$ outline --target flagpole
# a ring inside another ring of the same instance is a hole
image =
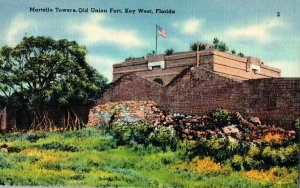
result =
[[[157,32],[158,34],[157,29],[157,23],[156,26],[156,30],[155,28],[156,32],[155,30],[156,34],[156,44],[155,53],[157,56],[157,38],[158,40]]]

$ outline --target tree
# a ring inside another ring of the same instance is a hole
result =
[[[229,49],[227,45],[222,40],[221,43],[217,37],[216,36],[213,40],[213,44],[215,49],[217,49],[221,51],[228,51]]]
[[[237,55],[241,57],[244,57],[244,54],[241,52],[240,51]]]
[[[216,36],[213,40],[213,44],[215,49],[218,49],[219,44],[219,40]]]
[[[156,54],[155,50],[152,50],[152,51],[146,54],[147,59],[149,56],[152,56]]]
[[[197,45],[199,45],[198,49],[199,51],[204,50],[205,50],[207,46],[205,45],[207,44],[199,43],[194,43],[190,45],[190,50],[193,51],[197,51]]]
[[[98,73],[95,69],[88,65],[85,59],[86,49],[80,46],[74,41],[69,41],[65,39],[59,40],[55,40],[50,37],[45,37],[41,36],[35,37],[31,37],[25,37],[16,47],[12,48],[5,46],[1,48],[0,53],[0,83],[0,95],[4,96],[9,102],[14,101],[15,107],[27,109],[31,115],[31,122],[30,129],[48,129],[54,126],[53,120],[49,117],[47,109],[54,106],[65,109],[68,115],[67,119],[75,119],[75,123],[71,126],[74,128],[80,126],[80,120],[70,107],[73,104],[84,104],[90,101],[98,99],[101,95],[108,80]],[[67,122],[66,128],[71,128],[70,122]]]
[[[231,50],[232,55],[233,54],[236,54],[236,51],[235,50]]]
[[[170,49],[165,50],[165,55],[168,55],[166,56],[171,55],[174,53],[174,49],[170,48]]]
[[[219,43],[221,44],[219,44],[217,49],[221,51],[228,51],[229,50],[227,46],[226,47],[226,43],[222,42]]]

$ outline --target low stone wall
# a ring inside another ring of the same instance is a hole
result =
[[[229,122],[221,123],[211,114],[200,116],[189,116],[182,114],[177,114],[167,113],[160,109],[154,101],[123,101],[119,102],[109,102],[97,105],[90,110],[88,126],[100,126],[108,128],[112,128],[119,125],[126,125],[131,126],[136,123],[143,124],[147,124],[155,130],[165,127],[175,130],[179,138],[194,140],[198,140],[200,138],[211,136],[225,136],[231,139],[250,141],[259,141],[269,135],[277,135],[280,139],[284,140],[288,138],[295,138],[295,131],[287,131],[279,127],[262,125],[260,120],[256,117],[245,118],[238,112],[233,113],[229,112],[226,112],[232,121]]]

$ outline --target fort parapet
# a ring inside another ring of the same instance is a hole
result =
[[[177,53],[167,56],[163,55],[151,56],[146,59],[132,60],[113,65],[113,81],[115,81],[123,75],[130,73],[134,73],[149,80],[158,82],[166,85],[186,68],[190,66],[197,66],[197,59],[199,59],[198,66],[214,72],[220,75],[240,80],[264,78],[280,77],[280,69],[274,68],[263,64],[260,59],[253,57],[241,57],[212,49],[199,51],[198,58],[197,57],[197,52],[183,52]]]

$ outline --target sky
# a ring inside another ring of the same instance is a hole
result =
[[[88,1],[80,0],[54,0],[50,1],[42,0],[0,0],[0,46],[8,45],[12,47],[19,43],[24,36],[50,36],[56,39],[63,39],[74,40],[87,48],[87,62],[110,80],[112,79],[112,64],[123,62],[126,57],[141,57],[155,49],[156,31],[156,23],[167,31],[167,38],[158,37],[158,53],[164,53],[165,49],[173,48],[175,52],[188,51],[190,44],[197,41],[211,43],[215,37],[226,43],[230,50],[243,53],[247,56],[254,56],[260,58],[264,63],[282,69],[282,77],[300,77],[300,10],[300,1],[296,0],[213,0],[135,0],[92,0]],[[173,9],[176,13],[156,13],[156,9],[167,10]],[[52,9],[52,12],[30,11],[30,8],[39,9]],[[91,11],[92,8],[107,10],[107,13],[96,13]],[[152,13],[138,13],[138,9],[152,10]],[[134,14],[125,12],[126,9],[135,10]],[[62,9],[71,9],[71,12],[63,12]],[[122,12],[115,13],[119,8]],[[88,12],[81,12],[81,10],[88,10]]]

